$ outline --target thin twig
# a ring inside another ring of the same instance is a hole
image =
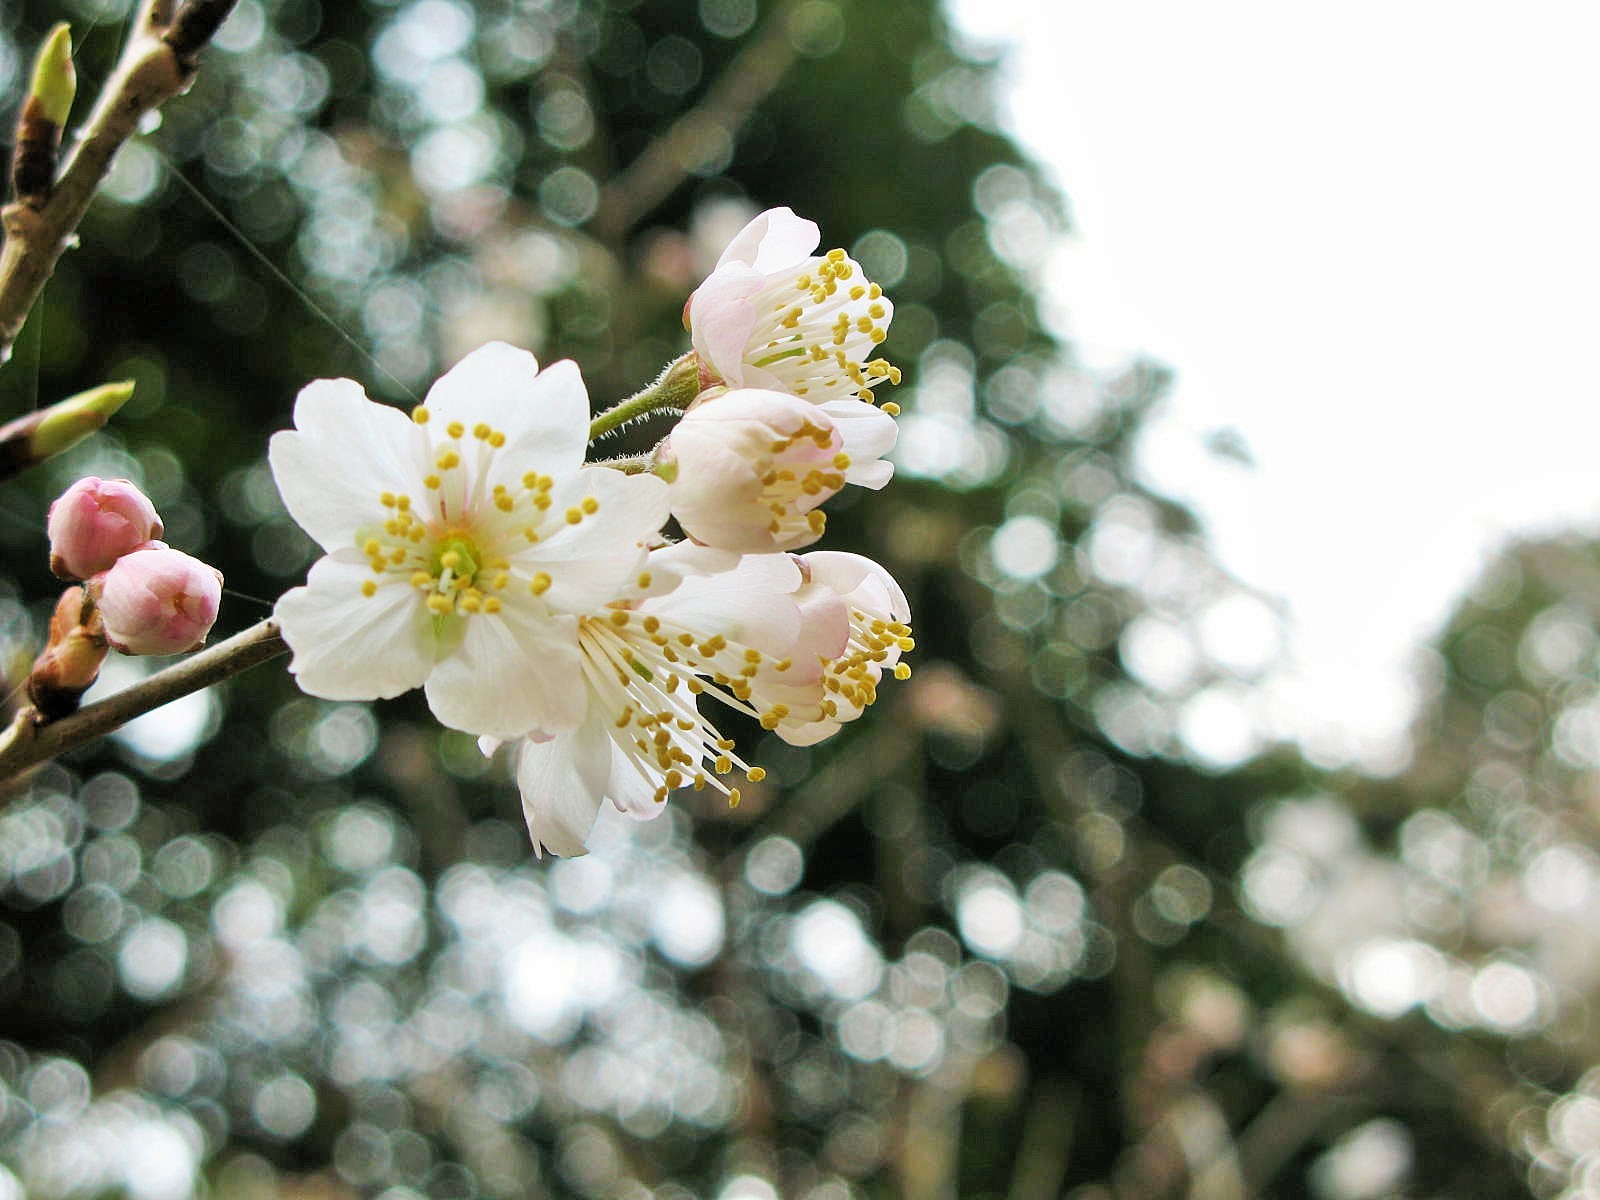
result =
[[[0,250],[0,363],[7,359],[31,309],[58,262],[123,143],[136,132],[144,116],[187,88],[193,76],[198,34],[209,35],[232,8],[234,0],[191,1],[179,14],[179,20],[198,7],[177,47],[164,40],[156,21],[165,11],[165,5],[151,4],[141,16],[114,72],[105,85],[73,151],[46,202],[38,206],[14,201],[0,211],[5,243]]]
[[[106,699],[85,707],[68,717],[43,725],[36,724],[31,709],[20,711],[0,737],[0,780],[9,780],[27,768],[116,729],[136,717],[237,674],[288,651],[275,623],[267,619],[212,647],[191,656]]]

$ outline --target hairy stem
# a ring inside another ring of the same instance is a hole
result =
[[[22,709],[0,736],[0,781],[10,780],[30,767],[119,728],[132,719],[287,652],[275,622],[269,618],[212,647],[188,657],[111,696],[56,721],[40,725],[33,708]]]
[[[700,391],[700,365],[697,357],[691,352],[671,362],[651,385],[603,412],[592,420],[589,437],[592,442],[632,420],[657,412],[683,412]]]

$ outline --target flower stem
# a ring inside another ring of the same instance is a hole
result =
[[[697,356],[691,351],[669,363],[653,383],[641,391],[606,410],[592,420],[589,438],[591,443],[628,422],[658,411],[682,412],[700,392],[700,368]]]
[[[274,621],[268,619],[154,674],[140,682],[57,721],[39,724],[37,713],[30,707],[19,711],[9,727],[0,732],[0,781],[11,780],[32,766],[117,729],[134,718],[282,654],[287,650]]]

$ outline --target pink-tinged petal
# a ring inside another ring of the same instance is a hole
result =
[[[399,581],[383,583],[371,597],[362,594],[362,584],[374,579],[366,560],[353,550],[319,560],[312,568],[306,586],[292,589],[278,600],[274,616],[293,655],[289,668],[303,692],[332,700],[369,700],[394,697],[421,685],[434,665],[435,640],[421,595]]]
[[[47,516],[51,569],[59,578],[84,580],[111,567],[122,556],[163,533],[162,522],[151,501],[135,484],[125,479],[104,480],[89,475],[72,484],[50,507]]]
[[[573,731],[541,744],[524,740],[519,747],[516,775],[529,834],[536,856],[547,850],[559,856],[574,857],[587,853],[587,840],[602,802],[612,766],[612,749],[603,724],[592,719]]]
[[[190,651],[202,646],[216,619],[221,601],[222,575],[216,569],[184,553],[158,542],[120,557],[102,577],[98,606],[109,645],[126,654],[170,654]]]
[[[789,207],[776,207],[765,211],[753,218],[726,247],[717,264],[719,270],[726,264],[738,263],[750,266],[762,274],[770,274],[796,266],[809,257],[820,243],[820,230],[815,223],[799,217]]]
[[[612,737],[610,775],[605,795],[620,811],[637,820],[652,820],[666,810],[666,803],[655,798],[657,784],[646,778],[636,764],[638,759]]]
[[[764,277],[745,266],[733,264],[719,269],[706,279],[690,298],[688,309],[692,346],[704,365],[731,387],[741,386],[746,373],[745,352],[759,316],[754,298],[764,286]]]
[[[512,565],[529,574],[542,572],[550,577],[550,585],[542,598],[554,611],[589,612],[618,598],[636,579],[644,565],[646,543],[655,536],[668,517],[667,484],[652,475],[629,476],[608,468],[592,467],[557,480],[550,493],[552,501],[545,533],[539,541],[510,555]],[[595,501],[593,514],[583,510],[584,500]],[[582,518],[573,524],[566,519],[570,511]]]
[[[898,426],[894,419],[877,407],[860,400],[842,399],[827,402],[819,406],[833,421],[843,440],[844,448],[852,463],[845,473],[847,482],[876,490],[886,485],[893,476],[893,464],[882,460],[892,449],[898,436]]]
[[[745,555],[734,569],[714,575],[687,578],[671,594],[645,602],[640,611],[656,613],[689,629],[720,633],[729,640],[748,645],[777,660],[790,655],[802,630],[801,617],[793,595],[801,582],[799,570],[787,554]]]
[[[575,728],[583,719],[587,705],[574,616],[543,616],[530,606],[508,605],[499,613],[457,618],[466,621],[460,643],[435,665],[425,684],[428,701],[435,717],[447,726],[469,733],[510,740],[534,731],[557,733]]]
[[[295,406],[296,431],[281,431],[271,438],[268,456],[273,475],[290,515],[326,550],[333,551],[354,544],[362,528],[381,523],[387,515],[379,499],[383,493],[408,494],[423,500],[427,436],[400,410],[368,400],[358,383],[342,379],[317,381],[302,389]]]
[[[864,556],[838,551],[816,551],[800,557],[813,582],[838,592],[864,611],[882,613],[894,621],[905,622],[910,620],[910,608],[903,591],[886,568]]]

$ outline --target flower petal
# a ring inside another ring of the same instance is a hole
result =
[[[587,853],[586,841],[599,810],[613,763],[612,749],[602,723],[588,720],[576,730],[544,743],[520,742],[516,775],[529,834],[536,854],[546,851],[573,858]]]
[[[373,578],[366,560],[352,549],[341,556],[326,556],[313,565],[306,586],[292,589],[278,600],[274,616],[294,656],[289,666],[303,692],[332,700],[367,700],[393,697],[421,685],[433,667],[435,643],[425,607],[416,591],[398,583],[383,585],[370,597],[364,595],[360,586]]]
[[[370,401],[355,381],[340,379],[315,381],[299,392],[294,411],[296,430],[276,433],[269,443],[269,465],[289,513],[324,549],[331,551],[351,546],[364,526],[383,521],[385,514],[379,498],[385,492],[421,495],[427,437],[398,409]]]
[[[541,615],[530,607],[508,605],[500,614],[467,616],[461,641],[451,654],[437,663],[427,679],[426,694],[433,713],[443,724],[476,735],[486,735],[508,740],[535,731],[558,733],[575,728],[583,719],[587,706],[574,617]]]
[[[847,482],[877,490],[886,485],[893,476],[893,464],[882,460],[897,441],[898,427],[893,417],[871,404],[857,399],[841,399],[827,402],[819,406],[833,421],[843,440],[845,450],[852,462],[845,475]]]
[[[807,259],[820,243],[820,230],[814,222],[798,217],[789,207],[777,207],[765,211],[753,218],[726,247],[717,264],[718,271],[726,264],[740,263],[754,267],[761,274],[770,274],[787,269]]]
[[[800,572],[788,554],[745,555],[733,569],[713,575],[687,577],[672,593],[644,602],[640,611],[657,613],[690,629],[712,631],[759,650],[773,658],[789,656],[802,630],[801,616],[793,595],[801,583]]]
[[[580,466],[585,453],[590,416],[588,395],[577,366],[566,360],[540,370],[533,354],[501,342],[489,342],[466,356],[432,386],[425,403],[441,429],[456,420],[470,430],[481,422],[506,435],[506,444],[496,455],[489,483],[510,483],[531,468],[555,475],[569,472]]]
[[[743,265],[733,263],[716,271],[706,279],[690,298],[689,317],[692,345],[704,365],[730,386],[740,386],[745,374],[745,351],[758,319],[754,298],[765,284],[763,276]]]
[[[645,543],[657,533],[668,517],[668,486],[656,476],[629,476],[609,468],[591,467],[556,481],[551,493],[551,513],[559,522],[546,537],[511,556],[513,564],[528,571],[544,571],[552,580],[543,598],[552,609],[565,612],[589,612],[618,598],[629,583],[634,583],[645,559]],[[593,513],[583,513],[582,503],[591,498],[598,505]],[[564,519],[569,510],[582,516],[572,524]]]

